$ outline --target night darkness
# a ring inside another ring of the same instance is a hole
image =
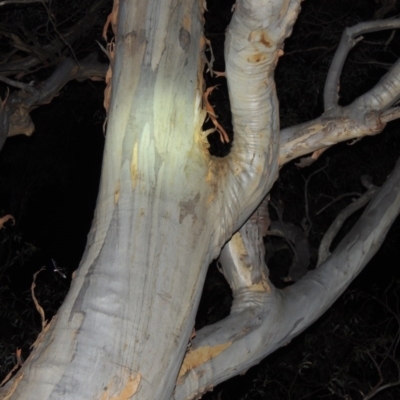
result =
[[[12,214],[16,224],[7,223],[0,233],[0,382],[15,364],[15,349],[21,347],[24,360],[41,329],[40,318],[33,303],[30,291],[34,273],[45,267],[36,280],[36,295],[49,320],[56,312],[68,290],[72,273],[78,266],[84,250],[96,202],[105,136],[103,129],[105,114],[103,106],[104,82],[70,81],[50,103],[37,108],[30,114],[36,128],[33,135],[8,138],[0,154],[0,216]],[[246,373],[219,386],[202,398],[209,400],[272,399],[360,399],[380,380],[375,361],[380,365],[384,383],[400,379],[400,354],[396,347],[400,335],[399,282],[400,225],[398,219],[393,225],[382,247],[347,291],[327,313],[304,333]],[[305,183],[308,179],[308,201],[312,226],[308,236],[311,249],[311,268],[315,267],[317,245],[338,212],[351,202],[352,196],[344,197],[322,212],[317,213],[332,200],[346,193],[362,192],[361,175],[369,175],[375,185],[382,185],[400,155],[399,122],[390,122],[382,134],[352,143],[342,143],[330,149],[309,168],[300,169],[293,162],[284,167],[271,193],[271,200],[280,207],[284,220],[301,227],[305,217]],[[400,11],[400,3],[382,0],[309,0],[303,3],[303,10],[291,36],[285,44],[285,54],[280,60],[276,73],[276,81],[281,110],[281,127],[287,127],[318,117],[323,111],[323,87],[329,65],[344,28],[363,21],[396,16]],[[374,85],[400,56],[400,32],[385,32],[369,35],[352,50],[346,63],[341,82],[341,104],[345,106]],[[210,267],[196,323],[197,328],[214,322],[229,314],[232,293],[214,263]],[[215,58],[214,71],[224,71],[223,56],[224,32],[230,20],[233,1],[209,1],[205,27],[207,38],[211,41]],[[15,12],[26,13],[25,28],[32,29],[46,17],[39,4],[25,5],[11,4],[0,8],[7,20],[0,30],[0,67],[11,50],[9,37],[2,32],[11,29]],[[293,255],[283,239],[266,238],[266,248],[273,249],[269,264],[271,280],[279,287],[284,286],[285,269]],[[233,138],[227,85],[222,78],[213,78],[205,74],[207,86],[220,85],[210,98],[220,122]],[[97,23],[75,43],[75,55],[80,58],[95,50],[102,54],[96,41],[101,41],[101,28],[111,7],[111,0],[100,9]],[[56,66],[50,65],[13,79],[27,83],[46,79]],[[229,147],[221,146],[216,135],[209,138],[212,154],[222,157],[229,152]],[[376,395],[375,399],[400,399],[400,390],[398,386]],[[68,13],[58,1],[53,1],[54,15],[61,22]],[[358,218],[357,214],[348,219],[337,239],[345,235]],[[5,98],[8,86],[0,80],[0,95]],[[73,2],[78,10],[78,2],[84,8],[96,1]],[[271,216],[276,218],[276,210],[270,209]],[[44,35],[38,38],[44,46]],[[23,28],[12,27],[19,33]]]

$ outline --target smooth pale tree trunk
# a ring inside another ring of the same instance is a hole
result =
[[[254,72],[260,71],[260,76],[253,81],[246,95],[240,94],[232,106],[242,109],[237,121],[241,126],[231,153],[225,160],[209,156],[207,142],[201,128],[206,115],[202,108],[203,82],[203,61],[202,10],[199,1],[155,0],[133,1],[120,1],[113,72],[112,93],[101,185],[94,219],[84,257],[65,302],[57,315],[39,339],[32,354],[17,376],[7,387],[12,399],[55,399],[130,398],[136,393],[140,399],[167,399],[171,397],[192,330],[206,272],[210,261],[217,256],[224,243],[261,201],[276,178],[278,166],[278,110],[272,73],[277,60],[279,47],[295,19],[294,12],[287,21],[280,9],[260,8],[260,15],[240,32],[241,55],[232,66],[232,73],[245,84],[246,76],[239,63],[250,63]],[[281,21],[284,27],[272,38],[268,38],[261,25],[261,19]],[[245,39],[254,31],[250,42]],[[248,101],[249,105],[243,107],[242,101]]]

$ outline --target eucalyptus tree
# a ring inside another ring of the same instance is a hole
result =
[[[279,126],[279,107],[275,90],[274,71],[300,10],[300,0],[239,0],[235,5],[231,22],[226,32],[225,57],[234,136],[230,153],[222,158],[211,156],[203,122],[209,115],[222,142],[231,140],[218,122],[208,102],[203,79],[205,41],[202,29],[204,3],[196,1],[158,0],[116,1],[109,19],[116,37],[108,46],[112,76],[105,97],[109,101],[106,143],[100,188],[95,215],[84,256],[64,304],[51,322],[45,323],[31,355],[18,372],[0,391],[3,399],[87,399],[91,398],[186,399],[196,398],[220,382],[245,371],[297,335],[322,314],[346,288],[380,246],[400,207],[400,164],[396,168],[380,189],[365,180],[366,192],[351,209],[368,205],[355,226],[331,252],[330,245],[337,230],[351,210],[345,210],[326,234],[320,248],[318,267],[284,290],[278,290],[270,282],[264,259],[263,236],[268,228],[267,195],[278,176],[280,167],[294,159],[311,153],[313,160],[335,143],[381,132],[387,122],[400,116],[396,103],[400,96],[400,62],[396,63],[375,87],[343,108],[337,101],[342,67],[349,51],[364,34],[379,30],[400,28],[399,19],[361,23],[345,31],[329,70],[324,91],[324,113],[317,119],[281,130]],[[233,293],[233,304],[229,317],[194,333],[193,326],[208,265],[217,256]]]

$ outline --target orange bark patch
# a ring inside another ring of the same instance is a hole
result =
[[[228,342],[211,347],[212,346],[205,346],[188,352],[185,357],[178,376],[178,379],[184,375],[191,370],[203,364],[217,356],[232,344],[232,342]]]

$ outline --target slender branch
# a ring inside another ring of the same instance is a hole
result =
[[[342,141],[359,138],[368,135],[375,135],[383,130],[387,122],[400,118],[400,107],[393,107],[400,99],[400,59],[393,66],[372,89],[365,93],[348,106],[342,108],[337,106],[337,87],[343,61],[343,54],[348,52],[342,51],[337,53],[332,63],[325,87],[326,105],[324,114],[317,119],[291,127],[282,130],[280,136],[280,145],[279,164],[282,165],[298,157],[333,145]],[[400,26],[400,20],[387,20],[360,24],[348,29],[342,40],[346,46],[347,35],[353,35],[385,29],[392,29]]]
[[[30,135],[34,132],[34,126],[29,113],[38,106],[50,102],[59,92],[62,87],[69,81],[74,79],[79,80],[90,79],[99,80],[104,78],[109,64],[102,64],[98,62],[95,55],[90,55],[78,64],[70,58],[65,59],[57,68],[49,78],[36,87],[32,87],[23,83],[13,81],[1,75],[0,80],[12,85],[20,88],[20,91],[14,91],[9,97],[0,111],[0,135],[3,139],[0,143],[0,150],[4,142],[5,138],[21,134]]]
[[[325,234],[321,242],[318,253],[318,259],[317,266],[323,263],[331,254],[329,250],[332,242],[348,217],[361,208],[366,205],[377,191],[379,187],[373,187],[366,192],[340,212]]]
[[[340,43],[330,66],[324,90],[324,107],[325,111],[339,107],[338,106],[339,93],[340,83],[340,78],[345,61],[350,50],[362,39],[361,35],[368,33],[390,29],[396,29],[400,28],[400,19],[390,19],[388,20],[380,20],[369,22],[360,23],[350,28],[344,30]]]
[[[400,367],[399,363],[394,360],[392,360],[395,364],[397,368],[398,375],[398,379],[396,381],[387,383],[388,384],[381,385],[383,381],[383,378],[382,373],[380,368],[377,364],[375,360],[369,353],[370,352],[366,352],[367,354],[372,360],[378,371],[380,377],[380,381],[378,383],[367,395],[363,397],[363,400],[369,400],[375,396],[377,394],[382,391],[392,387],[400,385]]]
[[[318,211],[314,214],[317,216],[321,214],[323,212],[328,208],[337,202],[343,199],[344,198],[348,197],[352,196],[351,197],[355,196],[359,197],[362,195],[358,192],[348,192],[350,193],[345,193],[337,197],[328,203],[328,204],[323,207]]]
[[[9,85],[10,86],[24,90],[26,92],[33,94],[35,94],[37,91],[34,87],[30,85],[25,83],[12,80],[4,76],[0,75],[0,81],[1,81]]]
[[[324,166],[316,170],[310,174],[306,180],[305,185],[304,191],[305,205],[305,210],[307,225],[307,234],[310,230],[312,225],[311,219],[309,213],[308,191],[308,186],[311,179],[314,176],[328,167],[329,163],[329,158],[327,158]]]

